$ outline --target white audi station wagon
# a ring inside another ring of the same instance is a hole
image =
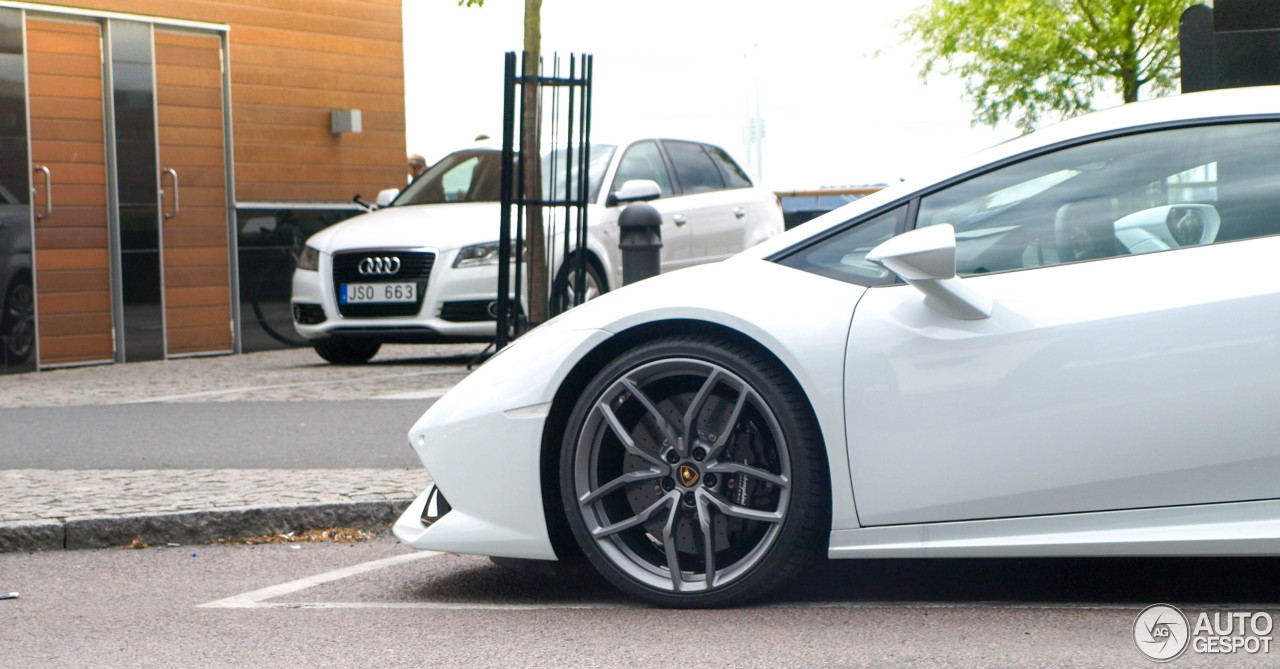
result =
[[[296,330],[311,342],[320,356],[333,363],[359,364],[372,358],[383,342],[416,343],[487,341],[495,337],[501,150],[485,147],[452,152],[407,187],[390,205],[328,227],[308,239],[293,278],[291,303]],[[625,192],[659,192],[650,203],[662,213],[661,271],[722,260],[784,231],[782,212],[773,193],[756,185],[722,148],[699,142],[665,139],[643,139],[620,145],[592,143],[588,163],[588,231],[584,249],[571,246],[567,258],[559,241],[550,259],[553,304],[568,305],[571,287],[578,285],[567,260],[585,252],[586,299],[620,286],[623,275],[617,221],[625,203],[619,202],[618,191],[631,182]],[[543,156],[544,192],[563,197],[564,151]],[[564,208],[547,210],[550,234],[563,227]]]

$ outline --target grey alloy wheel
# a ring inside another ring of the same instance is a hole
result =
[[[563,497],[570,522],[581,547],[602,574],[624,590],[664,606],[721,606],[759,596],[790,575],[790,571],[812,551],[825,485],[819,488],[812,427],[795,391],[751,355],[714,342],[675,337],[633,350],[599,375],[576,409],[562,462]]]

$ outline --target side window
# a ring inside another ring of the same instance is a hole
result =
[[[958,274],[969,275],[1160,251],[1280,233],[1279,194],[1268,186],[1280,178],[1280,162],[1271,157],[1280,146],[1280,123],[1250,123],[1161,131],[1107,140],[1062,150],[987,173],[922,199],[916,227],[948,223],[956,228]]]
[[[643,141],[635,144],[628,148],[619,163],[610,192],[618,190],[627,180],[645,179],[657,182],[661,190],[662,197],[669,197],[674,193],[667,168],[655,141]]]
[[[879,265],[866,260],[867,254],[876,246],[894,236],[905,219],[906,205],[861,223],[841,233],[792,254],[781,260],[780,264],[838,280],[865,286],[892,284],[896,280],[891,273]]]
[[[706,145],[706,149],[720,169],[727,188],[733,189],[740,188],[748,188],[752,186],[750,179],[737,163],[724,151],[718,147]]]
[[[683,194],[692,194],[724,189],[725,183],[720,170],[700,145],[695,143],[664,140],[664,144],[671,161]]]

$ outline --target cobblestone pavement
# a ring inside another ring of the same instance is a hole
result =
[[[57,520],[79,517],[124,516],[234,508],[361,502],[392,502],[413,500],[431,481],[424,468],[410,469],[317,469],[59,470],[24,469],[0,470],[0,500],[0,523]]]
[[[186,543],[332,524],[384,525],[430,483],[424,469],[306,469],[88,470],[4,469],[0,462],[0,551],[126,544],[133,535],[151,542],[178,541]],[[375,359],[362,367],[325,364],[310,348],[152,362],[67,368],[0,377],[0,407],[9,408],[167,402],[286,401],[439,397],[468,373],[467,365],[485,346],[479,345],[384,346]]]
[[[164,361],[74,367],[24,374],[0,375],[0,408],[50,406],[97,405],[149,402],[268,401],[343,400],[409,395],[450,388],[467,374],[467,364],[485,348],[483,344],[454,345],[387,345],[366,365],[343,366],[326,364],[311,348],[258,352],[241,355],[186,358]]]

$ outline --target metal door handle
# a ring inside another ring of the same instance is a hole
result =
[[[36,220],[43,220],[49,217],[53,211],[51,185],[51,174],[48,166],[36,165],[32,170],[43,172],[45,185],[45,199],[44,214],[36,214]],[[33,200],[36,191],[33,187]]]
[[[744,218],[747,212],[745,207],[738,207],[733,210],[734,216],[739,219]]]
[[[676,226],[683,226],[688,222],[686,217],[681,214],[674,214],[673,217],[673,221]]]
[[[163,218],[169,219],[178,215],[180,210],[179,191],[179,185],[178,174],[174,169],[168,168],[163,168],[162,173],[161,180],[163,180],[163,174],[168,174],[172,177],[173,195],[173,209],[172,213],[165,213]],[[161,183],[161,189],[160,194],[162,205],[164,194],[163,183]]]

